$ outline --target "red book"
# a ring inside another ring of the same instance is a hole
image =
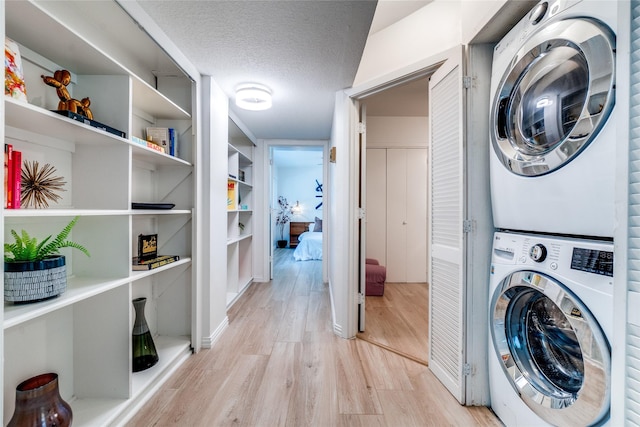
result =
[[[10,144],[5,144],[5,207],[9,209],[13,207],[12,197],[13,185],[13,146]]]
[[[22,152],[14,150],[13,153],[13,187],[12,191],[13,203],[13,209],[19,209],[21,206],[21,180],[22,158]]]

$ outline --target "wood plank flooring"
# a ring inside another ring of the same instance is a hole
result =
[[[254,283],[229,311],[229,326],[212,349],[201,351],[190,358],[143,407],[127,425],[132,426],[336,426],[421,426],[501,426],[500,421],[485,407],[463,407],[454,399],[425,366],[362,340],[345,340],[332,333],[330,299],[327,285],[322,283],[321,261],[294,262],[289,248],[278,251],[274,269],[276,278],[268,283]]]
[[[365,303],[365,331],[358,334],[358,338],[374,343],[424,364],[428,364],[428,283],[385,283],[384,296],[367,296]]]

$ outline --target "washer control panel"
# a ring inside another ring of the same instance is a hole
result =
[[[571,262],[571,269],[576,270],[613,277],[613,252],[609,251],[577,247],[573,247],[573,250]]]
[[[514,233],[498,232],[494,235],[493,256],[493,263],[537,266],[559,272],[578,271],[602,276],[613,277],[613,244],[609,242],[556,236],[539,235],[526,235]]]
[[[547,255],[547,250],[545,246],[543,244],[537,243],[532,246],[529,250],[529,255],[532,260],[539,263],[544,261],[546,259]]]

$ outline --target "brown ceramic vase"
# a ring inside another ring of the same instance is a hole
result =
[[[7,427],[63,427],[70,426],[72,421],[72,413],[70,405],[61,398],[58,386],[58,375],[54,373],[45,373],[26,380],[19,384],[16,389],[16,402],[13,416],[9,422]]]

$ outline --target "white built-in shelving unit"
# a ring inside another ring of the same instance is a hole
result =
[[[74,426],[117,424],[128,417],[196,348],[194,332],[198,310],[193,298],[198,286],[194,269],[198,232],[196,228],[197,158],[193,94],[197,91],[194,82],[117,2],[58,2],[21,0],[2,2],[6,36],[20,44],[29,103],[4,98],[4,141],[23,153],[23,159],[52,164],[66,183],[61,200],[44,209],[2,210],[2,223],[6,242],[11,229],[25,229],[39,238],[56,233],[75,216],[81,216],[70,237],[90,250],[91,258],[76,251],[67,251],[68,288],[64,294],[46,301],[20,305],[5,304],[1,319],[3,326],[0,345],[4,362],[2,373],[3,422],[6,426],[14,411],[15,388],[20,382],[35,375],[52,371],[58,373],[62,397],[72,405]],[[55,89],[44,84],[40,75],[51,75],[60,68],[71,71],[73,78],[68,90],[75,99],[90,97],[95,120],[127,133],[124,138],[56,114],[58,99]],[[161,361],[147,371],[132,373],[131,332],[135,314],[130,300],[137,297],[147,297],[146,315]],[[131,258],[137,254],[137,235],[157,233],[159,254],[180,255],[180,261],[151,271],[131,271]],[[147,126],[173,127],[178,135],[178,156],[163,154],[132,142],[132,135],[144,139]],[[174,203],[172,210],[132,210],[131,202]]]
[[[253,236],[252,232],[253,224],[253,173],[253,143],[242,131],[231,118],[229,124],[228,167],[228,186],[227,209],[228,213],[227,226],[227,306],[231,306],[251,283],[253,279]]]

